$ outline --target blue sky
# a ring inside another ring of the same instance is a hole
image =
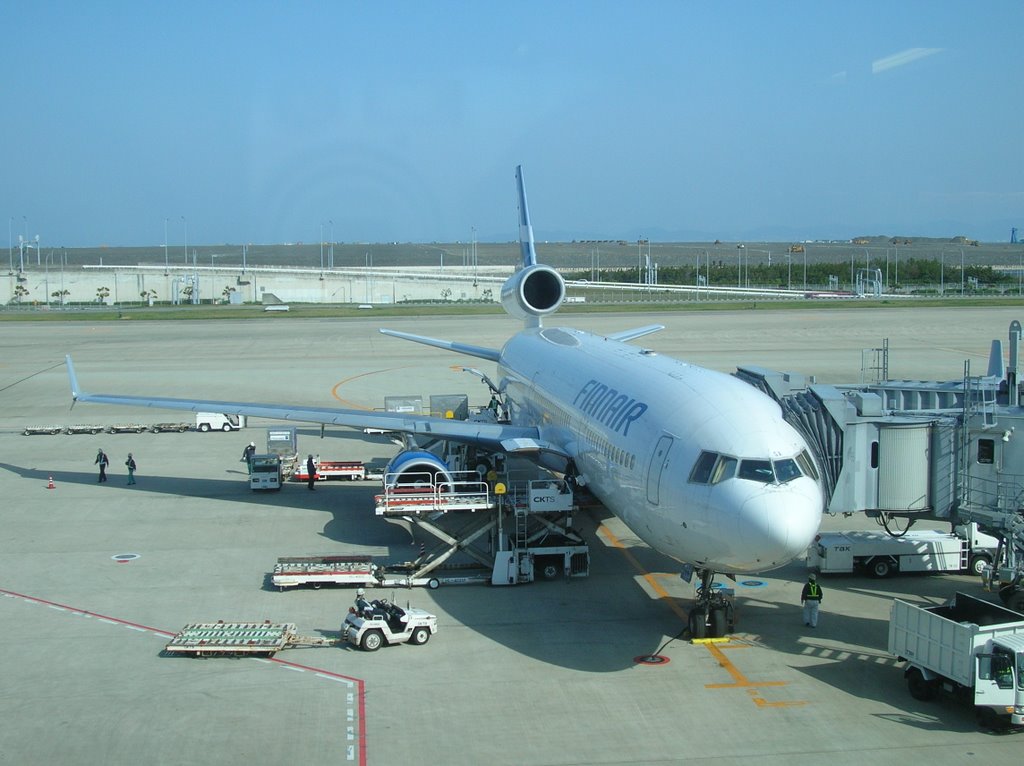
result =
[[[423,241],[510,240],[516,236],[514,165],[523,163],[537,239],[778,240],[884,234],[1008,239],[1011,225],[1024,228],[1024,168],[1019,150],[1024,129],[1024,2],[960,2],[514,2],[56,2],[12,0],[0,10],[5,43],[0,48],[3,118],[0,122],[0,221],[6,218],[14,237],[39,234],[43,246],[162,245],[166,218],[169,242],[219,243],[319,242],[321,225],[339,241]]]

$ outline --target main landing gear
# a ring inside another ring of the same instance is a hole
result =
[[[734,629],[733,604],[724,593],[714,587],[713,582],[715,573],[708,569],[698,569],[701,582],[697,589],[696,602],[688,617],[688,625],[691,639],[715,638],[724,637]]]

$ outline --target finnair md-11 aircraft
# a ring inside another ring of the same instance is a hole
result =
[[[695,568],[702,580],[688,626],[695,637],[726,633],[728,604],[711,588],[715,573],[737,574],[761,572],[784,565],[806,550],[818,529],[824,505],[819,475],[805,440],[783,419],[779,406],[766,395],[734,377],[669,358],[625,342],[664,329],[659,324],[601,336],[569,328],[544,327],[541,319],[554,313],[565,299],[565,282],[555,270],[537,262],[521,166],[517,171],[522,266],[503,286],[500,300],[508,313],[525,321],[525,327],[499,350],[386,330],[386,334],[497,363],[499,383],[492,386],[508,413],[507,422],[485,423],[346,409],[84,393],[79,386],[70,357],[67,361],[74,401],[236,414],[285,420],[387,430],[470,444],[486,451],[530,456],[539,464],[585,484],[594,496],[652,548],[684,564],[687,580]],[[435,454],[409,449],[393,459],[388,472],[431,469],[444,473],[449,469]]]

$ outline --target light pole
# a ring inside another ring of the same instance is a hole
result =
[[[333,220],[328,220],[329,228],[329,236],[330,238],[328,254],[328,268],[333,270],[334,266],[334,247],[333,224]]]
[[[742,287],[742,256],[745,246],[742,244],[737,245],[738,262],[738,266],[737,287],[740,288]]]
[[[165,262],[165,270],[164,275],[166,276],[169,272],[168,243],[168,219],[166,216],[164,219],[164,240]]]
[[[10,268],[10,272],[13,273],[13,240],[12,236],[13,224],[13,215],[9,219],[9,250]]]
[[[964,255],[962,247],[960,251],[961,257],[960,273],[961,277],[961,296],[963,296],[965,291],[964,274],[964,267],[965,269],[964,260]]]
[[[324,242],[323,231],[324,225],[322,221],[320,224],[320,271],[322,272],[324,268]]]
[[[187,221],[184,215],[180,217],[183,222],[184,228],[184,244],[183,248],[184,256],[184,264],[187,268],[188,260],[187,233]]]

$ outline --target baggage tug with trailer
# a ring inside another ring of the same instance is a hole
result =
[[[1024,727],[1024,615],[1017,613],[963,593],[957,593],[953,601],[941,606],[921,607],[899,599],[894,600],[891,610],[888,651],[906,664],[904,673],[911,696],[919,700],[930,700],[944,692],[974,706],[982,723],[993,728]]]

